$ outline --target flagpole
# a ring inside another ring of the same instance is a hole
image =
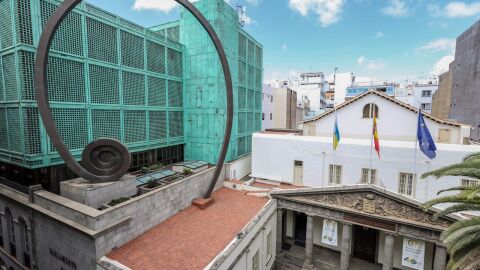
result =
[[[333,174],[335,177],[336,179],[336,150],[334,145],[333,154]],[[338,124],[337,113],[337,109],[334,103],[335,116],[334,129],[334,135],[335,136],[336,129],[337,128],[336,125]]]
[[[371,137],[370,157],[369,170],[368,175],[367,184],[370,184],[371,180],[372,167],[373,155],[373,150],[374,132],[374,128],[375,122],[374,124],[375,118],[375,101],[372,103],[370,103],[370,116],[374,115],[373,116],[372,120]]]
[[[417,120],[417,127],[416,135],[414,140],[415,144],[414,151],[414,171],[413,169],[414,184],[416,184],[417,180],[417,157],[418,143],[418,127],[419,123],[418,122],[420,120]],[[420,115],[420,109],[418,110],[417,119],[419,119]]]

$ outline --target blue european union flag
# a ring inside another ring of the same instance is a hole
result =
[[[435,152],[437,149],[433,139],[427,127],[421,110],[419,110],[418,123],[417,138],[418,138],[420,150],[425,154],[428,158],[433,159],[436,157],[436,152]]]

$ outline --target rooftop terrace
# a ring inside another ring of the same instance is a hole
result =
[[[180,212],[134,240],[108,254],[108,258],[115,260],[128,267],[134,269],[152,270],[157,269],[168,269],[172,270],[179,269],[204,269],[237,235],[261,210],[267,203],[269,199],[246,195],[242,192],[221,188],[213,194],[216,203],[204,210],[200,210],[196,207],[192,206]]]

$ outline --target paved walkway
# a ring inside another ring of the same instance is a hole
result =
[[[313,256],[314,260],[315,270],[339,270],[340,266],[340,253],[329,249],[315,247]],[[301,270],[304,262],[305,254],[304,248],[294,245],[293,244],[289,251],[284,250],[280,256],[280,260],[279,270]],[[383,268],[379,265],[372,264],[358,259],[352,258],[349,270],[379,270]]]

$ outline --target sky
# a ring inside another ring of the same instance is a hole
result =
[[[339,72],[354,72],[358,81],[379,80],[410,81],[444,72],[454,57],[455,39],[480,18],[480,1],[418,0],[228,0],[232,6],[242,5],[246,7],[247,24],[244,28],[264,46],[264,57],[265,81],[288,78],[303,72],[324,72],[330,75],[337,67]],[[89,2],[146,27],[152,26],[178,19],[178,8],[173,0],[87,0]]]

